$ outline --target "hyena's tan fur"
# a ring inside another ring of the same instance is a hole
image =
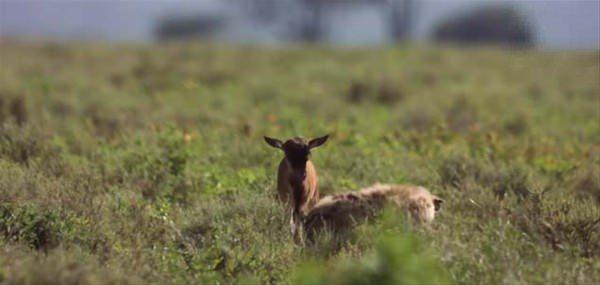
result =
[[[432,222],[435,217],[436,212],[440,209],[443,200],[432,194],[422,186],[408,185],[376,184],[359,191],[325,197],[317,203],[304,219],[304,228],[309,239],[313,238],[314,233],[326,229],[330,230],[335,233],[347,230],[351,228],[360,222],[370,217],[376,216],[386,205],[392,205],[405,212],[415,220],[420,223],[427,223]]]

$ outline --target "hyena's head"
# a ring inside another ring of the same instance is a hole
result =
[[[433,221],[437,212],[441,211],[441,205],[443,204],[443,200],[438,197],[434,195],[428,194],[430,195],[421,195],[410,199],[407,204],[409,213],[417,222],[428,223]]]

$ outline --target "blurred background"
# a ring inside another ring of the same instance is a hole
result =
[[[361,46],[382,46],[404,41],[431,42],[447,41],[472,43],[489,42],[533,46],[546,49],[598,49],[600,45],[600,1],[592,0],[489,1],[459,0],[448,1],[430,0],[417,1],[413,0],[208,0],[186,1],[173,0],[129,1],[105,0],[75,1],[53,0],[0,0],[0,33],[2,37],[36,38],[85,41],[142,42],[207,39],[213,41],[241,43],[278,44],[304,42],[315,42],[336,45]]]
[[[0,0],[0,284],[314,284],[320,279],[325,284],[600,284],[600,1],[267,0],[129,1],[103,0]],[[392,220],[361,227],[342,244],[325,234],[316,247],[297,246],[290,235],[288,211],[275,198],[276,170],[283,154],[264,143],[263,135],[284,139],[294,136],[314,137],[331,133],[330,141],[311,156],[319,172],[319,192],[324,195],[354,191],[377,182],[422,185],[446,200],[433,225],[420,229]]]

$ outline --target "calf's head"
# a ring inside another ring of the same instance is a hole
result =
[[[325,143],[328,139],[328,135],[309,140],[303,139],[305,138],[296,137],[289,139],[284,142],[278,139],[265,136],[264,139],[271,146],[283,150],[286,158],[294,169],[298,169],[302,170],[305,169],[306,163],[309,159],[311,149],[318,147]],[[302,176],[297,178],[303,178]]]

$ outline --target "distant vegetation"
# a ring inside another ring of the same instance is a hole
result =
[[[531,45],[534,41],[534,33],[528,22],[526,17],[519,12],[515,7],[508,5],[497,5],[489,5],[466,12],[448,19],[439,24],[434,32],[434,39],[441,41],[446,41],[468,43],[489,43],[519,45]]]
[[[434,283],[471,284],[600,284],[600,129],[598,107],[600,91],[600,53],[546,53],[523,50],[474,49],[439,49],[331,50],[323,48],[266,49],[220,45],[173,44],[149,46],[130,46],[23,44],[3,42],[0,49],[0,283],[13,284],[291,284],[411,284]],[[329,233],[320,235],[316,244],[303,248],[293,243],[284,209],[275,200],[276,167],[282,156],[263,143],[262,136],[287,137],[298,135],[312,137],[331,132],[329,142],[313,154],[324,194],[353,190],[376,182],[421,184],[446,201],[431,227],[415,227],[394,213],[357,228],[344,243],[334,243]]]

